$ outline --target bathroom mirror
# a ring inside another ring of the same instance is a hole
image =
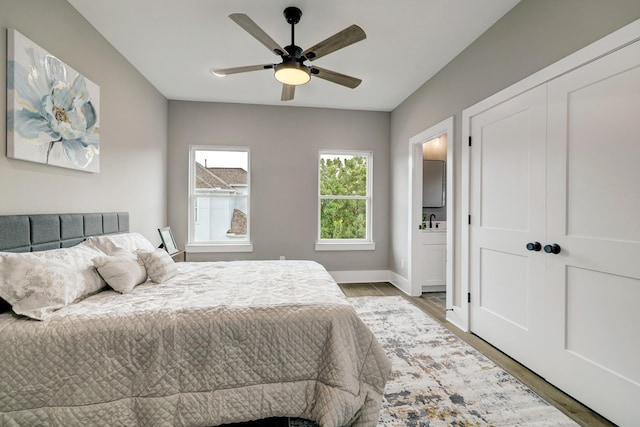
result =
[[[446,177],[446,162],[441,160],[423,160],[423,208],[440,208],[445,206],[445,191],[446,187],[445,183]]]

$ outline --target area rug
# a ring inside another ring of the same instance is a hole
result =
[[[377,337],[392,362],[392,374],[386,386],[378,427],[405,426],[413,427],[458,426],[578,426],[573,421],[480,353],[402,297],[396,296],[358,297],[349,299],[363,320]],[[290,426],[311,426],[315,424],[292,420]]]
[[[361,297],[349,299],[363,320],[373,331],[392,361],[392,373],[385,389],[383,404],[378,426],[500,426],[577,426],[574,422],[487,358],[402,297]]]

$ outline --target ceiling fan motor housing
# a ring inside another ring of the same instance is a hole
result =
[[[289,45],[284,48],[287,52],[287,53],[291,58],[300,59],[302,55],[302,50],[303,49],[298,46],[294,45]]]

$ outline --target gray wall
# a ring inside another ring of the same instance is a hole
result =
[[[408,138],[454,114],[455,118],[455,171],[456,205],[460,207],[461,114],[462,110],[640,17],[640,3],[636,0],[524,0],[398,107],[392,114],[387,113],[167,101],[64,0],[0,0],[0,44],[6,47],[6,27],[17,30],[101,86],[101,173],[91,174],[0,157],[0,214],[121,210],[131,211],[131,227],[158,243],[156,228],[170,224],[181,247],[187,239],[187,148],[189,144],[221,144],[252,146],[253,175],[252,222],[254,253],[242,256],[248,258],[275,258],[280,255],[317,260],[332,270],[376,270],[389,268],[406,278],[406,270],[399,267],[401,260],[407,260],[407,190]],[[377,251],[340,253],[315,252],[316,219],[317,151],[324,148],[370,149],[374,151],[374,235]],[[6,129],[6,48],[0,49],[0,129]],[[456,272],[460,269],[459,236],[461,212],[455,212]],[[1,137],[0,152],[6,153],[6,137]],[[216,255],[214,259],[228,259],[229,255]]]
[[[130,211],[131,229],[143,233],[155,243],[160,241],[157,228],[166,225],[167,145],[167,100],[145,79],[71,6],[65,0],[0,0],[0,129],[6,133],[6,28],[15,29],[100,86],[100,98],[101,150],[100,173],[93,174],[6,158],[6,136],[0,135],[0,214],[114,211]]]
[[[400,276],[407,278],[406,268],[400,268],[401,261],[409,258],[407,229],[408,207],[408,141],[411,137],[451,116],[455,116],[455,139],[449,142],[454,144],[455,190],[455,254],[454,261],[455,289],[460,289],[460,219],[464,213],[460,213],[461,145],[461,114],[464,109],[501,90],[635,20],[640,18],[640,0],[523,0],[435,76],[427,82],[392,112],[391,125],[391,247],[390,268]],[[459,305],[459,291],[455,295]]]
[[[320,262],[330,271],[353,270],[378,270],[387,268],[389,255],[389,145],[390,113],[290,107],[169,101],[169,220],[179,247],[183,246],[187,239],[188,191],[188,159],[189,145],[214,145],[247,146],[251,148],[251,239],[254,246],[254,253],[230,254],[190,254],[188,260],[276,259],[282,254],[288,259],[310,259]],[[317,198],[318,152],[322,149],[352,149],[373,151],[373,184],[374,188],[373,235],[376,245],[376,251],[340,252],[315,252],[314,247],[317,234]]]

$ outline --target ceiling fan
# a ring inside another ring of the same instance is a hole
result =
[[[285,20],[291,25],[291,44],[285,47],[281,47],[250,18],[246,14],[236,13],[229,15],[230,18],[272,52],[281,57],[281,62],[277,64],[256,65],[210,70],[215,75],[220,76],[269,69],[275,69],[275,78],[283,84],[281,100],[286,101],[294,99],[295,87],[310,81],[311,75],[350,88],[355,88],[360,84],[361,80],[344,74],[318,67],[304,65],[305,60],[312,61],[367,38],[363,29],[356,25],[352,25],[315,45],[303,51],[299,46],[295,45],[295,26],[300,20],[302,13],[298,7],[287,7],[284,11]]]

